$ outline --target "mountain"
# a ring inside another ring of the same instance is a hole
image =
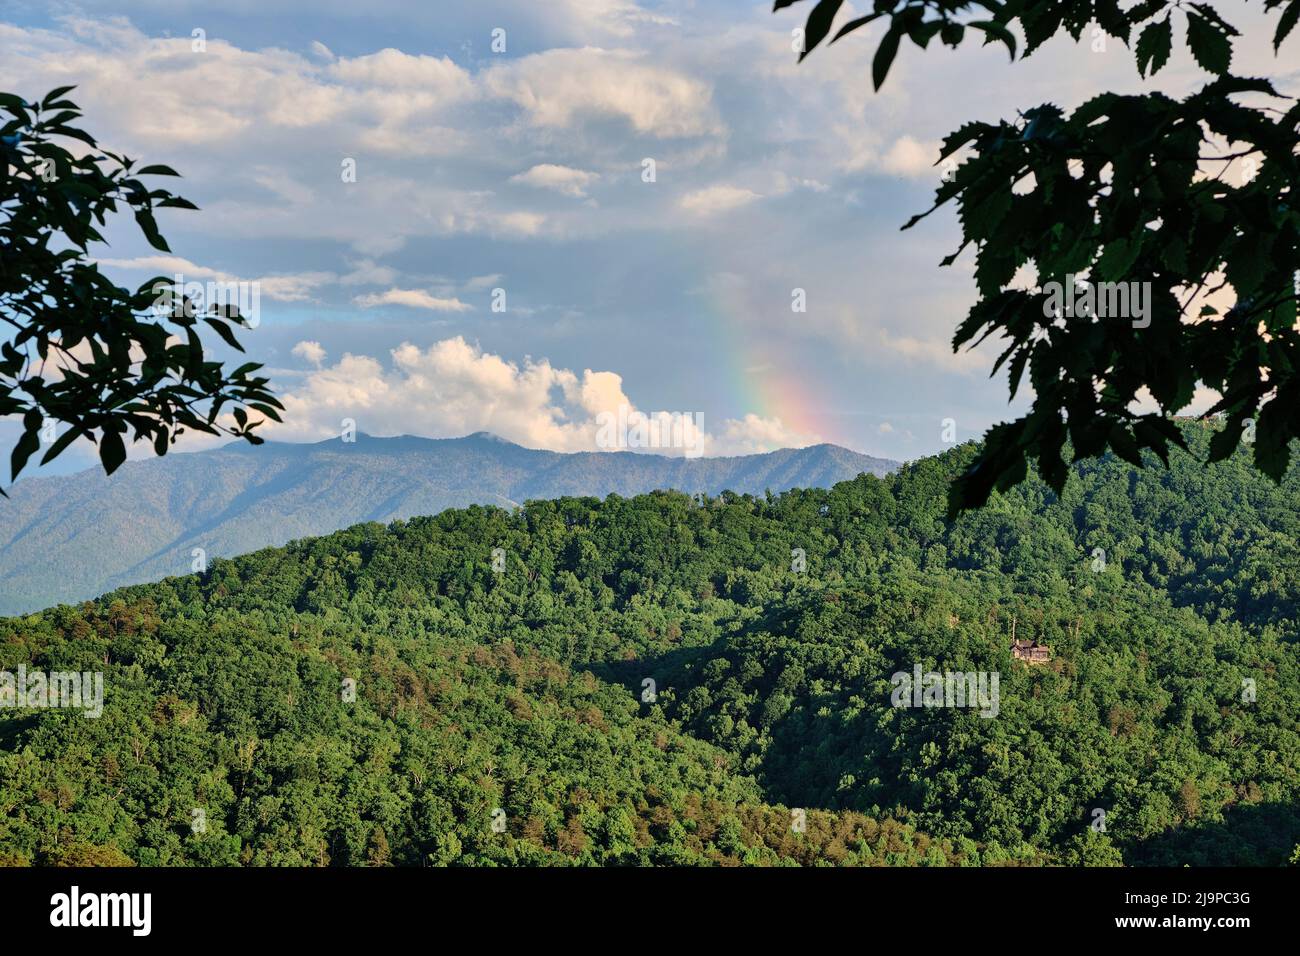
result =
[[[21,613],[57,603],[87,599],[119,586],[192,571],[198,548],[206,562],[369,521],[387,522],[474,504],[502,506],[561,496],[630,496],[663,488],[715,495],[725,490],[755,494],[798,487],[827,487],[862,473],[883,475],[898,464],[827,444],[738,457],[685,459],[626,452],[564,454],[524,448],[485,432],[458,439],[380,438],[361,435],[351,444],[335,439],[313,444],[267,443],[257,448],[240,442],[215,450],[128,463],[111,477],[93,468],[75,475],[22,480],[0,502],[0,614]]]
[[[1075,465],[1060,497],[1035,478],[948,522],[944,491],[977,451],[966,445],[889,473],[776,496],[695,499],[676,493],[531,502],[525,513],[476,506],[385,525],[371,523],[214,563],[207,571],[124,588],[94,601],[0,621],[0,672],[102,673],[99,719],[37,706],[0,712],[0,865],[788,865],[1282,865],[1300,862],[1300,466],[1275,486],[1241,452],[1208,468],[1184,452],[1139,471],[1114,456]],[[1047,646],[1049,660],[1026,664],[1011,654],[1012,638]],[[1188,430],[1196,456],[1208,457],[1210,429]],[[920,670],[925,695],[897,693]]]

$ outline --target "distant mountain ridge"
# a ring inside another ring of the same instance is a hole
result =
[[[195,548],[209,561],[327,533],[364,521],[386,522],[478,503],[508,507],[527,500],[571,496],[631,496],[658,489],[717,494],[725,490],[757,494],[799,487],[828,487],[863,473],[885,475],[899,464],[827,444],[736,457],[687,459],[628,452],[561,453],[525,448],[483,431],[460,439],[380,438],[360,435],[354,444],[334,439],[312,444],[267,443],[255,448],[239,442],[216,450],[127,463],[111,478],[94,468],[72,475],[22,480],[9,490],[10,500],[0,500],[0,615],[24,613],[54,604],[84,600],[124,585],[190,572]]]

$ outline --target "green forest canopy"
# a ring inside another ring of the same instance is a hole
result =
[[[374,523],[213,564],[209,572],[121,590],[92,603],[0,621],[0,669],[104,670],[107,692],[102,719],[65,711],[0,711],[0,861],[10,864],[272,865],[451,864],[1287,864],[1300,844],[1300,664],[1297,659],[1300,534],[1295,471],[1276,487],[1239,454],[1208,469],[1178,452],[1170,470],[1139,471],[1113,457],[1077,465],[1061,497],[1034,479],[954,522],[945,519],[947,485],[979,450],[969,444],[880,480],[866,475],[831,489],[696,500],[676,493],[531,502],[521,511],[474,507],[382,527]],[[999,672],[1001,705],[993,720],[968,709],[891,707],[890,674],[923,669]],[[1008,651],[1012,629],[1053,649],[1048,665],[1014,663]],[[1183,423],[1193,454],[1213,438],[1209,425]],[[339,690],[355,679],[355,701]]]

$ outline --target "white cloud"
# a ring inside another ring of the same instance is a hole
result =
[[[665,137],[692,137],[719,133],[722,127],[711,102],[711,87],[691,75],[627,50],[579,49],[557,49],[533,54],[490,69],[485,74],[485,88],[494,96],[515,102],[532,126],[565,129],[586,121],[613,117],[626,120],[637,133]]]
[[[331,75],[346,84],[363,89],[368,87],[400,88],[422,98],[421,102],[431,105],[435,102],[445,105],[457,98],[473,94],[473,82],[469,73],[448,58],[408,54],[394,48],[386,48],[375,53],[351,58],[338,59],[330,67]]]
[[[747,413],[742,420],[728,420],[724,422],[721,438],[709,446],[712,454],[751,454],[792,447],[803,447],[817,442],[815,437],[799,433],[786,426],[780,418],[759,416],[753,413]]]
[[[528,359],[521,365],[484,351],[458,335],[422,349],[408,342],[390,351],[387,364],[373,357],[346,353],[337,363],[309,372],[298,386],[282,393],[285,424],[267,423],[263,434],[283,440],[315,440],[337,434],[342,418],[354,418],[359,429],[373,435],[418,434],[433,437],[454,437],[485,430],[525,446],[565,452],[602,450],[599,440],[603,415],[648,416],[664,420],[692,412],[640,411],[625,391],[620,373],[587,369],[580,373],[552,366],[547,360]],[[817,438],[792,432],[778,419],[749,414],[738,420],[724,420],[718,433],[701,432],[698,445],[707,455],[744,454],[812,443]],[[300,342],[293,352],[313,362],[325,352],[317,342]],[[657,447],[644,450],[671,455],[685,454],[690,448]]]
[[[678,25],[678,21],[671,17],[645,10],[630,0],[557,0],[554,5],[562,18],[570,22],[572,29],[586,33],[606,32],[615,37],[625,38],[649,26],[665,27]]]
[[[621,407],[633,405],[631,401],[624,392],[622,386],[622,376],[614,372],[605,371],[597,372],[586,369],[580,382],[575,380],[569,384],[566,396],[569,400],[577,403],[592,417],[605,412],[617,412]]]
[[[844,172],[883,172],[891,175],[922,179],[941,175],[941,169],[935,166],[941,150],[939,141],[920,141],[910,135],[901,135],[886,148],[878,130],[855,121],[851,123],[837,123],[832,126],[832,139],[840,147],[840,157],[835,165]]]
[[[341,277],[340,282],[347,285],[373,284],[378,285],[390,285],[394,283],[399,275],[393,267],[379,265],[373,259],[362,259],[352,264],[352,270]]]
[[[270,298],[290,302],[297,302],[309,300],[315,290],[328,283],[332,283],[336,278],[332,273],[313,272],[293,275],[264,276],[256,280],[260,284],[261,293]]]
[[[77,97],[107,109],[111,101],[113,118],[142,142],[177,144],[220,144],[268,124],[293,128],[315,125],[340,115],[346,102],[314,79],[315,64],[298,55],[281,50],[246,51],[216,38],[209,38],[202,54],[192,50],[190,38],[150,38],[121,20],[104,21],[72,17],[63,20],[65,33],[0,26],[0,41],[14,70],[38,73],[45,82],[60,81],[79,85]],[[7,84],[13,80],[9,70],[0,70]]]
[[[896,335],[883,328],[878,330],[877,343],[886,351],[911,362],[933,365],[951,372],[970,374],[987,371],[989,364],[987,356],[977,351],[965,348],[953,353],[950,343],[944,340],[923,338],[907,335]]]
[[[355,303],[364,308],[386,305],[397,305],[434,311],[453,312],[471,311],[473,307],[456,298],[436,297],[423,290],[414,289],[408,290],[392,288],[385,292],[361,295],[355,298]]]
[[[909,136],[905,135],[894,142],[888,152],[882,157],[881,166],[886,172],[909,177],[923,177],[936,175],[935,163],[941,151],[940,143],[922,143]]]
[[[757,193],[745,188],[722,184],[708,187],[688,193],[679,200],[680,209],[690,213],[707,216],[725,212],[745,205],[761,197]]]
[[[262,295],[280,301],[297,302],[309,300],[318,289],[336,281],[338,277],[328,272],[312,272],[261,276],[253,279],[245,279],[224,271],[196,264],[182,257],[167,255],[154,255],[128,259],[102,258],[95,260],[101,265],[164,276],[171,278],[179,274],[186,281],[209,280],[219,282],[256,282]]]
[[[547,163],[536,165],[524,172],[511,177],[512,182],[553,190],[577,198],[586,197],[586,187],[593,181],[598,178],[597,174],[560,165]]]
[[[1037,102],[1079,103],[1097,89],[1141,87],[1128,56],[1099,57],[1066,41],[1008,69],[1004,53],[966,44],[960,52],[904,50],[880,94],[868,90],[873,42],[867,30],[796,66],[788,30],[804,20],[799,12],[670,2],[647,12],[629,0],[556,0],[550,5],[484,0],[468,14],[438,4],[404,14],[406,51],[378,48],[395,40],[372,24],[398,9],[398,0],[354,4],[290,0],[297,18],[292,50],[272,23],[240,30],[240,47],[210,33],[206,53],[192,52],[187,29],[176,38],[149,37],[122,18],[54,20],[50,29],[0,24],[0,88],[31,94],[72,82],[88,128],[107,147],[179,169],[186,179],[160,182],[199,202],[202,213],[167,211],[159,218],[167,236],[195,262],[251,262],[278,296],[346,307],[361,293],[406,292],[484,309],[475,280],[437,280],[418,264],[444,254],[461,270],[508,273],[513,300],[547,305],[555,319],[482,334],[517,335],[512,350],[570,347],[610,310],[609,343],[626,350],[629,383],[662,354],[633,348],[649,315],[683,313],[674,294],[719,271],[744,275],[739,287],[725,290],[725,311],[763,351],[742,361],[754,367],[822,367],[826,377],[811,389],[898,420],[887,403],[921,382],[916,401],[931,402],[944,382],[991,366],[989,354],[952,356],[947,340],[973,295],[964,257],[953,270],[935,270],[934,263],[955,247],[952,217],[937,216],[902,237],[895,231],[907,211],[923,209],[939,176],[932,144],[968,118],[995,120]],[[605,280],[649,263],[663,266],[663,280],[616,303]],[[365,317],[375,334],[363,350],[381,356],[401,339],[401,324]],[[320,338],[336,358],[345,348],[323,327],[263,340],[284,356],[299,337]],[[567,240],[602,240],[600,275],[581,275],[588,264]],[[1002,408],[1003,389],[960,381],[980,408]],[[509,28],[509,54],[490,56],[484,22]],[[807,288],[810,311],[792,322],[788,295],[792,287]],[[681,368],[699,375],[705,350],[682,347]],[[598,179],[539,182],[547,169],[585,172]],[[1239,62],[1275,65],[1265,39]],[[357,160],[358,181],[342,184],[338,164],[345,156]],[[657,159],[658,184],[639,182],[642,157]],[[578,202],[527,192],[520,184],[577,196]],[[1188,89],[1201,78],[1192,70],[1174,79]],[[339,274],[304,272],[304,261]],[[867,439],[879,418],[859,424]]]
[[[305,340],[297,343],[292,350],[292,354],[303,359],[319,368],[322,364],[326,356],[326,351],[319,342],[311,340]]]
[[[473,277],[464,284],[465,291],[478,291],[497,286],[503,278],[502,274],[496,273]]]

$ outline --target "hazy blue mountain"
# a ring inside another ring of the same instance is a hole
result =
[[[313,444],[268,443],[255,448],[241,442],[216,450],[127,463],[111,478],[94,468],[74,475],[24,479],[10,489],[10,500],[0,500],[0,614],[13,614],[92,597],[116,587],[190,572],[194,549],[202,548],[208,561],[333,531],[364,521],[390,521],[476,503],[508,507],[535,497],[630,495],[668,488],[694,493],[781,491],[796,487],[827,487],[865,472],[881,476],[898,464],[827,444],[738,457],[685,459],[626,452],[565,454],[528,449],[483,432],[458,439],[376,438],[360,435],[354,444],[335,439]]]

